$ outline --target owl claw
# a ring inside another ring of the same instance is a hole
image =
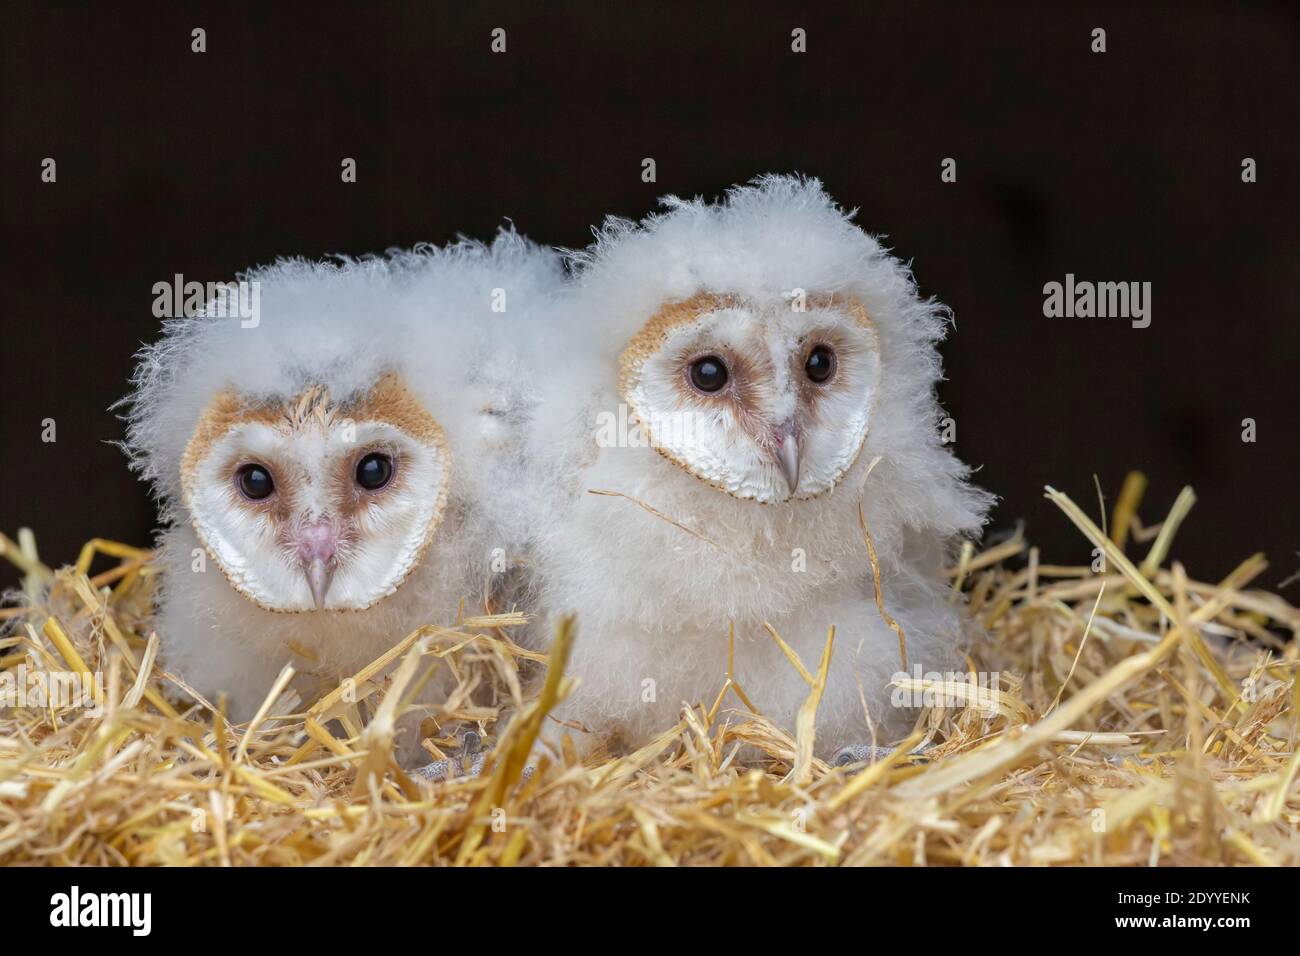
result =
[[[488,751],[481,751],[467,760],[460,758],[445,759],[434,761],[413,771],[414,775],[430,781],[444,781],[463,776],[477,776],[481,773]]]
[[[464,776],[480,776],[490,751],[481,747],[481,738],[477,732],[469,731],[463,737],[460,753],[455,757],[434,761],[413,771],[414,775],[430,781],[444,781]],[[535,768],[530,764],[524,767],[521,779],[526,780],[532,776]]]
[[[445,780],[461,776],[477,776],[481,773],[488,751],[483,749],[481,737],[477,732],[471,730],[466,732],[462,738],[460,752],[456,757],[434,761],[413,771],[416,775],[428,780]]]
[[[832,766],[839,768],[851,766],[855,764],[864,763],[874,764],[888,757],[896,748],[885,747],[863,744],[856,744],[843,747],[834,754],[830,762]],[[912,752],[920,754],[920,750]]]

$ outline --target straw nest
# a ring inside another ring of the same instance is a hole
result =
[[[810,685],[796,728],[779,727],[747,709],[742,688],[720,674],[716,698],[683,709],[680,723],[638,752],[579,761],[562,753],[526,772],[525,760],[547,711],[564,691],[563,664],[576,628],[562,623],[542,689],[526,697],[519,673],[541,666],[511,638],[517,614],[467,618],[456,628],[423,627],[336,690],[310,703],[294,698],[287,671],[253,721],[239,725],[155,663],[160,640],[147,629],[152,577],[147,552],[104,541],[90,542],[76,565],[54,573],[39,561],[30,532],[0,547],[23,571],[28,602],[1,611],[0,677],[38,670],[95,673],[96,707],[33,703],[0,707],[0,862],[12,864],[657,864],[839,865],[844,864],[1299,864],[1300,856],[1296,665],[1300,612],[1275,594],[1247,588],[1266,566],[1256,554],[1218,583],[1200,583],[1167,558],[1176,531],[1195,499],[1186,489],[1162,523],[1145,528],[1136,515],[1144,481],[1135,473],[1123,487],[1105,532],[1059,492],[1047,493],[1098,550],[1090,567],[1049,566],[1017,536],[979,554],[968,548],[950,574],[988,635],[969,655],[971,670],[999,673],[998,684],[912,677],[903,683],[946,704],[926,709],[911,737],[884,759],[863,767],[833,768],[814,758],[815,708],[826,663],[793,661]],[[403,773],[390,756],[395,719],[431,667],[453,667],[461,686],[425,723],[428,750],[453,756],[453,779],[430,783]],[[481,775],[455,774],[456,731],[476,728],[493,745]],[[109,555],[117,566],[88,578],[95,555]],[[761,765],[740,762],[737,751],[767,755]]]

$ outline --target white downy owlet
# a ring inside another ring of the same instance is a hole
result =
[[[898,739],[915,715],[893,700],[887,684],[901,666],[899,639],[877,610],[859,507],[878,553],[886,610],[905,630],[908,667],[942,671],[958,663],[963,614],[939,570],[956,540],[981,528],[990,497],[966,483],[968,471],[941,442],[935,385],[941,370],[936,346],[948,322],[945,308],[919,296],[907,267],[855,226],[813,180],[773,176],[733,190],[717,205],[668,199],[666,212],[637,224],[611,219],[589,251],[578,255],[569,306],[557,313],[544,346],[574,371],[553,379],[530,437],[550,489],[538,533],[538,565],[549,612],[577,612],[578,635],[569,669],[581,682],[555,716],[597,734],[639,744],[676,723],[684,704],[711,704],[727,678],[729,629],[735,628],[734,676],[756,708],[790,731],[810,688],[764,628],[769,625],[815,670],[832,624],[837,631],[828,679],[817,714],[817,754],[830,759],[843,748]]]
[[[258,284],[260,312],[255,321],[212,314],[169,321],[162,339],[142,351],[129,403],[128,451],[160,500],[162,595],[156,621],[163,662],[205,695],[228,694],[232,720],[250,718],[285,663],[327,688],[360,669],[421,624],[454,624],[459,613],[480,614],[502,598],[503,570],[520,556],[525,524],[517,443],[530,399],[513,344],[530,311],[552,295],[561,274],[559,258],[509,231],[488,246],[473,243],[329,263],[288,261],[246,273],[241,281]],[[408,720],[398,740],[403,759],[419,761],[419,735]],[[447,689],[436,679],[424,690],[428,701]]]

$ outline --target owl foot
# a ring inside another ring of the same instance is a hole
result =
[[[414,775],[430,781],[444,781],[464,776],[479,776],[489,751],[482,748],[482,739],[476,731],[467,731],[462,738],[460,750],[456,756],[435,761],[414,770]]]
[[[483,749],[481,736],[476,731],[467,731],[463,737],[460,750],[456,756],[432,762],[413,771],[414,775],[430,781],[444,781],[465,776],[478,776],[482,772],[489,750]],[[526,780],[531,777],[535,768],[531,763],[523,768],[522,779]]]
[[[877,746],[868,744],[854,744],[843,747],[835,753],[830,762],[832,766],[839,768],[847,767],[862,763],[871,764],[876,763],[893,753],[895,748]],[[919,749],[911,753],[918,754],[922,753],[923,749]]]

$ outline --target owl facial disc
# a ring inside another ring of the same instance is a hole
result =
[[[387,374],[367,393],[336,404],[322,387],[310,387],[284,403],[253,402],[229,389],[218,396],[205,412],[183,455],[181,472],[184,501],[201,542],[235,590],[263,609],[287,612],[362,610],[391,595],[418,565],[442,516],[451,464],[442,429],[396,376]]]
[[[620,360],[620,393],[657,450],[692,475],[738,498],[770,503],[810,498],[833,489],[857,458],[867,434],[880,380],[880,357],[876,330],[859,301],[831,296],[810,297],[799,311],[788,298],[761,303],[730,295],[704,294],[662,306],[631,341]]]

